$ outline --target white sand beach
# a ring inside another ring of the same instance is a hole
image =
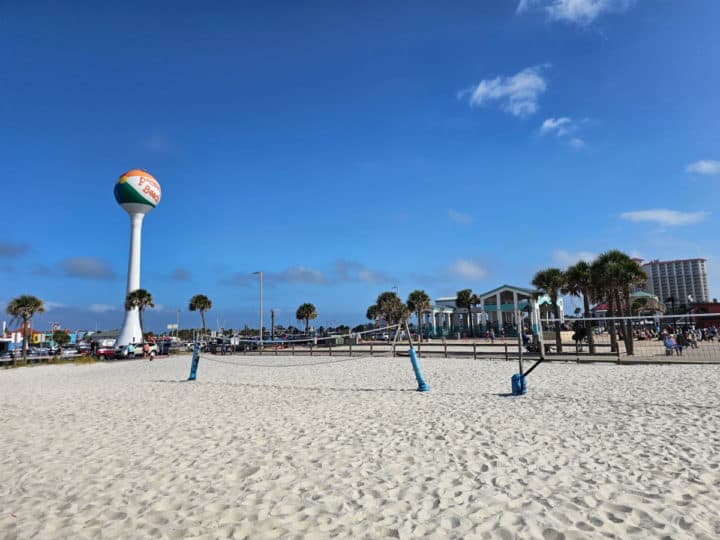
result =
[[[421,358],[421,367],[432,392],[419,394],[408,358],[267,357],[227,356],[201,361],[198,381],[186,383],[190,361],[188,356],[148,361],[33,367],[0,371],[2,430],[0,440],[0,538],[418,538],[720,538],[720,366],[638,366],[543,364],[528,377],[529,394],[508,398],[515,362],[462,359]]]

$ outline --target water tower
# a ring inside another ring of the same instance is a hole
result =
[[[117,202],[130,215],[131,229],[131,235],[126,295],[131,292],[140,288],[140,269],[142,224],[144,216],[157,206],[161,198],[161,189],[159,184],[152,175],[142,169],[133,169],[123,174],[115,185],[114,194]],[[125,312],[125,318],[119,335],[116,342],[116,346],[126,345],[131,343],[142,344],[143,340],[138,308],[135,308]]]

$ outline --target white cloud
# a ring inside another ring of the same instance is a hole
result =
[[[96,313],[104,313],[112,311],[120,310],[118,306],[105,304],[92,304],[88,307],[90,311]]]
[[[662,225],[671,226],[682,226],[697,223],[705,220],[710,214],[710,212],[701,211],[697,212],[683,212],[665,209],[653,209],[649,210],[632,211],[623,213],[620,217],[623,219],[635,222],[654,222]]]
[[[590,263],[596,258],[597,254],[587,251],[570,252],[566,250],[558,249],[552,252],[553,261],[560,266],[570,266],[575,264],[581,260]]]
[[[578,149],[585,146],[584,140],[579,137],[571,135],[579,129],[578,122],[569,117],[551,118],[546,119],[541,126],[539,132],[540,136],[547,136],[554,135],[558,137],[568,137],[566,140],[568,145],[572,148]],[[581,119],[580,123],[588,122],[587,119]]]
[[[559,118],[549,118],[544,121],[540,129],[540,134],[543,135],[554,134],[558,136],[563,136],[568,134],[574,129],[574,125],[571,119],[567,117],[563,117]]]
[[[483,279],[487,274],[487,270],[478,264],[478,263],[464,259],[456,259],[449,268],[450,273],[463,278],[474,279]]]
[[[689,164],[686,168],[686,172],[691,173],[707,175],[715,175],[720,174],[720,161],[710,160],[702,160]]]
[[[464,225],[468,225],[473,222],[473,218],[470,215],[451,209],[448,212],[448,216],[450,220]]]
[[[520,0],[516,12],[520,14],[530,11],[542,10],[548,15],[548,19],[552,21],[562,21],[574,23],[580,25],[587,25],[591,23],[598,17],[604,13],[626,11],[636,0]]]
[[[46,312],[65,307],[65,305],[61,303],[50,301],[44,301],[43,304]]]
[[[471,106],[483,106],[490,102],[499,102],[501,109],[517,117],[524,117],[537,112],[539,96],[547,89],[547,83],[540,73],[542,69],[550,65],[545,64],[527,68],[516,74],[509,77],[497,77],[493,79],[483,79],[475,86],[458,92],[458,98],[462,99],[469,95],[468,100]]]

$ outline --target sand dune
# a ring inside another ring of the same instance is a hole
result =
[[[418,393],[408,358],[224,357],[201,361],[198,380],[188,384],[189,358],[84,365],[46,366],[0,371],[2,434],[0,441],[0,538],[418,538],[720,538],[720,397],[717,366],[542,365],[530,375],[528,396],[507,397],[515,363],[459,359],[420,359],[431,393]]]

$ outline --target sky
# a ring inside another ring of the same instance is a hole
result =
[[[0,3],[0,161],[4,171],[0,247],[0,306],[22,293],[43,298],[48,311],[34,320],[40,329],[54,322],[71,329],[119,328],[122,323],[130,236],[129,216],[114,202],[113,187],[121,173],[138,167],[149,171],[162,186],[162,200],[143,225],[141,286],[152,293],[157,307],[145,313],[145,327],[159,332],[179,319],[181,327],[200,326],[200,315],[188,312],[188,300],[204,293],[214,302],[207,321],[210,328],[258,327],[259,271],[263,272],[264,325],[274,308],[278,325],[294,324],[297,306],[310,301],[318,310],[317,326],[364,323],[366,309],[382,291],[397,290],[404,300],[413,289],[423,289],[434,299],[467,288],[480,293],[504,284],[527,287],[538,269],[567,266],[614,248],[647,260],[706,257],[711,296],[720,296],[720,246],[716,206],[720,192],[720,32],[720,2],[713,0],[489,0],[466,2],[103,2],[26,2],[10,0]],[[565,304],[568,311],[582,304],[576,299]]]

